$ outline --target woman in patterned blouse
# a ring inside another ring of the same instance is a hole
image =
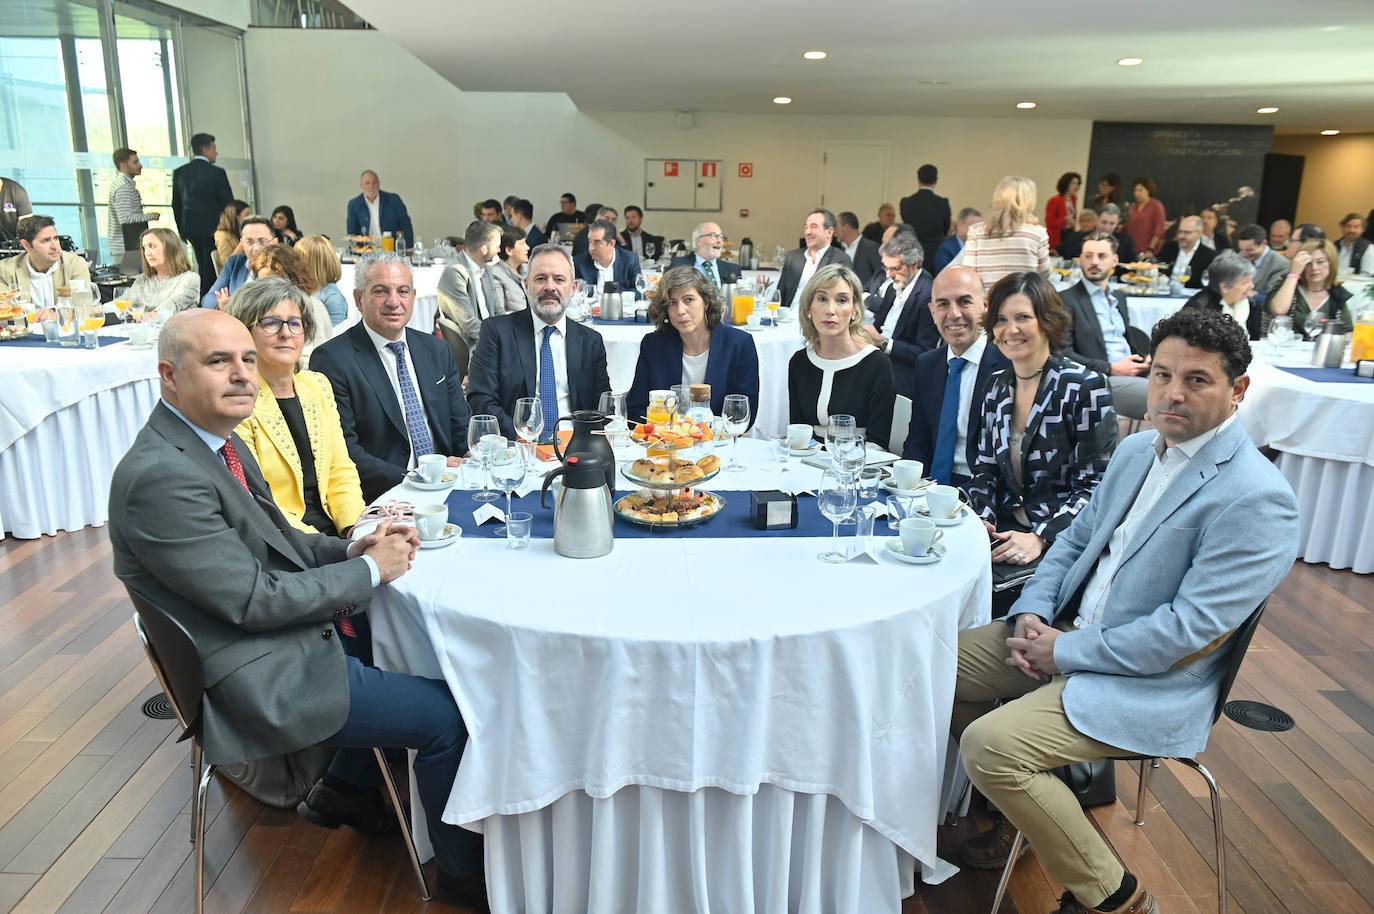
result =
[[[990,378],[984,403],[979,452],[967,494],[997,542],[992,551],[992,561],[1023,566],[1037,560],[1086,503],[1103,474],[1117,437],[1117,424],[1108,384],[1100,374],[1060,355],[1068,343],[1071,318],[1047,280],[1032,271],[1005,276],[990,292],[983,326],[989,338],[1013,364]]]

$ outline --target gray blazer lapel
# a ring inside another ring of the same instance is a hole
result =
[[[361,323],[354,327],[352,340],[354,352],[360,371],[367,380],[384,413],[403,437],[408,437],[408,432],[400,404],[380,356]],[[359,408],[355,403],[354,410]]]

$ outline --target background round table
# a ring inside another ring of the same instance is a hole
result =
[[[384,667],[445,679],[457,701],[471,735],[444,819],[485,833],[491,910],[827,910],[898,911],[919,863],[926,881],[939,881],[956,871],[935,856],[936,831],[958,763],[947,739],[960,629],[987,621],[991,590],[987,538],[973,517],[945,531],[949,554],[937,565],[909,567],[884,555],[879,563],[824,564],[815,557],[829,543],[811,536],[712,537],[709,521],[697,535],[618,539],[610,555],[578,562],[555,554],[551,540],[536,538],[529,552],[509,551],[465,512],[477,504],[458,492],[449,516],[465,528],[456,545],[421,552],[409,574],[377,591],[371,609],[375,656]],[[764,442],[739,442],[750,471],[716,476],[706,487],[746,501],[748,489],[779,484]],[[383,496],[427,504],[442,497],[401,486]],[[783,478],[801,485],[820,476],[794,459]],[[816,499],[802,495],[800,511],[816,516]]]

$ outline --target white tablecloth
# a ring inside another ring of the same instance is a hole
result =
[[[1188,301],[1188,297],[1150,296],[1127,296],[1127,308],[1131,325],[1142,330],[1148,335],[1159,320],[1176,312]]]
[[[27,539],[106,522],[110,476],[156,403],[159,394],[155,350],[132,350],[121,344],[94,350],[4,346],[0,372],[0,503],[0,532]],[[122,329],[110,327],[101,335],[119,335]]]
[[[376,593],[372,617],[375,656],[383,666],[446,679],[472,734],[444,819],[487,833],[488,881],[493,910],[897,911],[918,860],[927,881],[938,881],[955,871],[935,857],[959,629],[987,620],[990,597],[988,546],[980,525],[970,520],[945,532],[950,554],[938,565],[912,568],[885,557],[880,564],[825,565],[815,557],[827,545],[821,538],[619,539],[610,556],[577,562],[555,555],[551,540],[535,540],[530,552],[510,552],[497,540],[469,531],[456,546],[421,553],[411,573]],[[712,490],[777,484],[770,470],[716,476]],[[741,456],[759,462],[767,446],[746,439]],[[427,494],[398,489],[386,495],[424,503]],[[800,481],[815,474],[794,460],[788,476]],[[530,579],[553,585],[534,590],[514,583]],[[804,496],[801,510],[814,516],[816,502]]]
[[[1280,452],[1278,465],[1293,486],[1299,502],[1301,530],[1300,554],[1306,561],[1328,563],[1334,568],[1350,568],[1358,573],[1374,573],[1374,526],[1371,522],[1371,506],[1374,502],[1374,382],[1324,383],[1304,379],[1258,360],[1249,371],[1252,383],[1239,412],[1253,441]],[[1256,344],[1257,357],[1289,364],[1306,365],[1311,344],[1300,344],[1280,354],[1264,343]]]
[[[438,311],[437,287],[444,265],[433,265],[413,268],[416,295],[413,313],[408,326],[423,333],[433,333],[435,328],[435,318]],[[337,284],[348,303],[349,313],[345,320],[334,328],[335,336],[358,322],[361,316],[353,300],[354,280],[354,263],[343,263],[341,277]]]
[[[758,353],[760,379],[759,412],[750,434],[754,438],[785,433],[789,419],[788,384],[788,364],[793,354],[804,346],[804,341],[796,320],[751,333]],[[621,325],[588,325],[602,334],[606,346],[609,375],[614,391],[628,391],[632,383],[642,337],[652,330],[652,325],[632,323]]]

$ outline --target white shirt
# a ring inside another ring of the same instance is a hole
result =
[[[1200,242],[1195,244],[1191,250],[1185,251],[1181,246],[1178,255],[1172,268],[1172,277],[1181,277],[1184,273],[1188,273],[1191,277],[1191,261],[1201,245]]]
[[[611,261],[604,268],[593,260],[593,264],[597,270],[597,280],[596,284],[598,296],[600,294],[606,282],[614,282],[615,253],[613,249]]]
[[[920,277],[919,271],[905,287],[897,289],[894,298],[893,304],[885,318],[882,326],[878,329],[887,342],[884,347],[886,352],[890,353],[892,346],[892,338],[906,304]]]
[[[850,259],[851,263],[853,263],[856,255],[857,248],[862,237],[860,234],[851,244],[844,245],[844,252]]]
[[[1147,514],[1200,449],[1235,421],[1237,414],[1233,414],[1216,428],[1169,448],[1162,435],[1158,435],[1155,446],[1157,458],[1153,463],[1131,507],[1110,538],[1106,549],[1099,558],[1084,590],[1075,624],[1078,629],[1099,623],[1105,611],[1111,585],[1126,547],[1137,533]]]
[[[1351,264],[1353,244],[1339,239],[1336,243],[1338,250],[1338,271],[1352,269],[1359,274],[1369,274],[1374,273],[1374,243],[1370,244],[1366,249],[1359,264]]]
[[[792,302],[786,303],[795,308],[799,306],[802,292],[809,281],[816,271],[820,260],[824,253],[824,248],[821,252],[813,254],[808,248],[803,248],[802,251],[805,263]]]
[[[707,366],[709,354],[709,348],[704,352],[695,356],[684,353],[682,358],[683,370],[681,383],[687,386],[705,383]]]
[[[482,283],[482,275],[485,267],[467,254],[464,250],[461,254],[465,262],[472,281],[472,287],[479,318],[485,321],[490,315]]]
[[[1233,318],[1243,329],[1247,329],[1247,322],[1251,307],[1248,298],[1242,300],[1234,305],[1229,305],[1223,301],[1222,304],[1222,311]]]
[[[369,212],[369,221],[367,229],[367,234],[371,236],[380,236],[381,234],[379,211],[380,197],[380,191],[374,200],[368,200],[364,194],[364,200]]]
[[[55,307],[54,275],[61,262],[60,256],[45,272],[39,272],[34,269],[31,258],[25,257],[25,263],[29,272],[31,291],[31,299],[36,310]]]
[[[985,334],[980,333],[962,356],[958,356],[947,346],[947,361],[957,357],[963,358],[966,363],[961,371],[957,423],[957,435],[955,445],[953,463],[953,473],[965,476],[972,476],[967,459],[967,439],[970,414],[981,360],[986,350],[987,342]]]
[[[376,348],[382,364],[386,371],[403,418],[405,414],[405,408],[401,393],[396,354],[387,346],[394,341],[387,339],[363,322],[364,329]],[[420,388],[421,382],[416,373],[408,344],[403,351],[409,375],[420,403],[420,410],[424,412],[424,403]],[[416,467],[417,463],[412,444],[407,465],[408,470]],[[405,335],[403,330],[400,342],[405,342]]]
[[[631,250],[642,259],[643,257],[643,245],[642,232],[631,232],[627,230],[625,234],[629,241]]]
[[[573,412],[569,393],[566,351],[566,339],[567,325],[566,316],[562,316],[554,326],[555,330],[549,340],[556,382],[556,391],[559,415],[566,416]],[[545,327],[550,326],[535,316],[533,327],[534,362],[536,369],[535,387],[536,397],[540,386],[540,355],[542,347]],[[545,434],[551,431],[548,425],[552,420],[545,416]]]

